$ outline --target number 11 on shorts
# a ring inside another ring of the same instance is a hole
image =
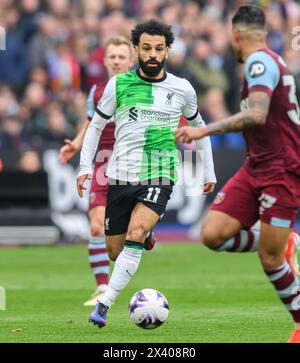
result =
[[[148,194],[146,198],[143,200],[147,200],[150,201],[154,203],[157,203],[158,197],[161,191],[161,188],[155,187],[156,188],[152,187],[149,187],[148,190]]]

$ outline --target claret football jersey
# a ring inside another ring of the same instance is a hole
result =
[[[258,91],[262,91],[268,93],[271,97],[269,111],[266,122],[263,126],[257,126],[243,131],[247,146],[248,164],[252,172],[260,172],[281,171],[286,170],[300,176],[300,113],[296,93],[295,80],[281,57],[269,49],[264,48],[251,54],[246,63],[244,83],[241,96],[241,108],[242,110],[248,107],[248,97],[251,92]]]
[[[91,121],[99,100],[102,96],[107,82],[101,82],[103,83],[98,83],[92,86],[89,92],[87,103],[87,118]],[[102,132],[101,137],[99,141],[98,150],[112,150],[115,140],[114,136],[115,128],[114,120],[112,117],[107,123],[103,131]]]

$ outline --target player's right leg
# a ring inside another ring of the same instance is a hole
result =
[[[108,288],[104,294],[99,300],[91,314],[89,320],[100,328],[104,327],[106,324],[106,317],[108,310],[112,305],[120,293],[127,285],[137,270],[141,259],[144,247],[144,241],[147,234],[159,220],[159,216],[153,211],[141,203],[138,203],[133,210],[129,225],[127,234],[115,235],[107,236],[107,242],[109,255],[111,259],[115,259],[115,264],[109,283]]]
[[[112,279],[108,284],[107,288],[103,294],[97,299],[96,304],[94,308],[89,317],[89,321],[100,328],[104,327],[106,324],[106,317],[108,310],[111,305],[110,303],[111,299],[111,295],[115,296],[116,290],[114,286],[115,274],[116,274],[115,269],[118,266],[115,266],[111,279]],[[123,249],[124,243],[126,237],[126,233],[123,234],[107,236],[106,237],[107,251],[109,256],[112,261],[115,261]]]
[[[261,231],[261,235],[259,247],[259,254],[262,265],[266,274],[273,285],[279,298],[292,316],[295,323],[295,329],[291,336],[289,342],[296,342],[300,343],[300,282],[291,269],[284,256],[285,254],[286,244],[290,234],[290,229],[265,223],[262,223]]]
[[[118,274],[120,270],[119,256],[121,251],[123,251],[124,242],[126,235],[131,214],[133,202],[128,190],[128,185],[109,185],[107,196],[107,207],[106,207],[104,223],[106,242],[109,258],[115,262],[114,268],[107,289],[104,294],[99,300],[89,317],[89,321],[95,324],[100,328],[104,327],[106,324],[106,314],[119,292]]]

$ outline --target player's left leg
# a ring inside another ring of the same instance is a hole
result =
[[[224,212],[214,210],[210,210],[207,215],[204,221],[201,232],[201,241],[208,247],[218,252],[224,251],[233,252],[243,252],[250,251],[256,247],[259,234],[250,230],[245,230],[239,220]]]
[[[296,326],[296,331],[300,330],[300,283],[298,279],[294,274],[289,265],[285,259],[285,251],[288,238],[291,232],[290,228],[285,228],[265,223],[261,223],[261,232],[259,246],[259,256],[264,270],[270,281],[274,286],[279,297],[292,316]]]
[[[157,242],[156,236],[155,235],[153,229],[152,230],[151,229],[145,239],[144,244],[144,249],[148,251],[152,250]]]
[[[257,180],[242,167],[225,185],[217,195],[204,221],[202,228],[202,241],[210,248],[218,252],[254,252],[258,251],[259,240],[260,236],[260,224],[258,211],[260,206],[259,202],[268,204],[268,195],[262,194],[258,194],[255,187]],[[286,249],[285,257],[295,274],[299,273],[297,258],[297,251],[300,247],[299,237],[296,233],[292,232],[289,237]],[[299,183],[297,179],[295,183],[292,176],[288,176],[283,183],[289,186],[290,190],[297,189]],[[294,182],[297,187],[292,187]],[[289,195],[287,199],[292,199]]]
[[[226,218],[220,218],[217,214],[216,216],[217,211],[211,210],[208,214],[203,225],[203,241],[209,248],[213,249],[217,252],[222,252],[224,251],[232,253],[236,252],[240,253],[257,252],[258,250],[260,236],[261,222],[259,221],[249,229],[235,227],[237,225],[231,216],[226,215]],[[299,266],[297,253],[300,248],[300,236],[295,232],[291,232],[289,235],[285,251],[285,259],[296,276],[299,275]],[[210,226],[217,226],[211,230]],[[238,230],[238,232],[233,233],[234,230]],[[212,236],[218,237],[215,240]]]
[[[216,197],[204,221],[202,228],[202,240],[207,247],[219,252],[223,251],[232,252],[245,252],[257,250],[259,234],[256,230],[251,228],[258,218],[258,208],[257,193],[254,186],[253,177],[242,167],[223,187]]]

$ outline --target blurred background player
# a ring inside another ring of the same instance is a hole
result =
[[[166,72],[163,67],[168,55],[168,50],[174,39],[171,27],[155,20],[150,20],[135,27],[132,31],[132,41],[138,56],[139,66],[137,70],[113,77],[108,83],[85,135],[81,154],[79,175],[77,179],[78,196],[83,197],[84,182],[91,176],[93,158],[102,132],[110,118],[115,114],[116,132],[116,142],[108,166],[109,188],[107,196],[107,207],[105,213],[105,234],[110,258],[115,261],[108,288],[90,315],[90,321],[100,328],[105,327],[107,311],[137,271],[143,252],[145,237],[163,215],[177,178],[176,167],[179,161],[173,135],[182,113],[191,125],[200,127],[205,125],[197,109],[197,99],[195,91],[188,81]],[[207,194],[212,193],[216,182],[210,140],[207,138],[198,143],[197,148],[204,151],[204,181],[203,192]]]
[[[97,155],[94,170],[89,197],[89,205],[90,233],[88,248],[89,254],[89,262],[96,279],[97,287],[95,293],[83,304],[86,306],[94,306],[97,302],[108,286],[109,266],[109,260],[106,247],[104,235],[104,219],[108,186],[107,179],[105,172],[108,159],[112,151],[115,140],[114,136],[115,126],[112,118],[107,124],[101,136]],[[117,74],[128,72],[133,65],[133,52],[131,44],[125,37],[119,36],[115,36],[108,41],[105,48],[104,64],[107,70],[109,78]],[[59,158],[62,164],[66,163],[81,149],[83,141],[84,135],[97,106],[98,102],[102,95],[107,82],[100,82],[92,86],[87,101],[87,116],[82,125],[81,129],[73,140],[66,139],[65,144],[60,150]]]
[[[296,265],[296,247],[299,243],[299,236],[291,231],[295,221],[300,201],[300,116],[294,79],[282,58],[266,46],[265,15],[258,6],[241,6],[232,19],[232,43],[239,62],[245,63],[245,75],[241,98],[241,112],[220,122],[215,123],[204,129],[193,129],[185,127],[176,131],[176,138],[185,142],[189,142],[209,135],[243,131],[247,146],[247,160],[237,173],[228,181],[217,196],[204,222],[202,229],[202,240],[208,247],[217,251],[244,252],[258,250],[260,259],[265,272],[281,300],[291,314],[295,323],[295,329],[290,338],[289,342],[300,342],[300,284],[297,277],[298,269]],[[251,229],[256,220],[260,220],[259,230]],[[289,257],[289,264],[284,257]]]

